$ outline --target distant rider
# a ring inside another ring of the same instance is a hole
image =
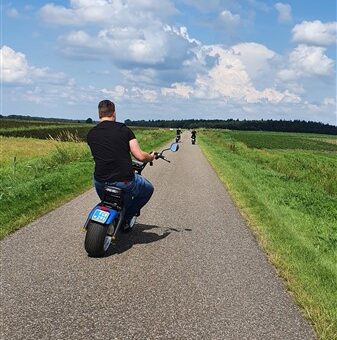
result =
[[[182,131],[179,127],[176,131],[176,142],[179,142],[181,137],[181,133]]]
[[[191,138],[196,140],[196,131],[194,128],[191,132]]]
[[[125,229],[128,229],[131,219],[139,214],[140,209],[148,202],[152,195],[154,189],[151,183],[142,176],[134,173],[132,166],[132,161],[130,153],[138,160],[144,162],[150,162],[154,160],[154,153],[149,153],[142,151],[134,134],[125,124],[116,122],[115,104],[109,100],[103,100],[98,105],[98,111],[100,123],[90,130],[87,136],[87,142],[90,148],[95,162],[94,183],[98,195],[102,201],[104,194],[104,187],[108,185],[120,188],[124,191],[125,195],[126,212],[125,219]]]

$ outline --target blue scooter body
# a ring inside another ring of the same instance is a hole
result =
[[[98,204],[93,208],[89,214],[88,218],[88,222],[85,224],[88,224],[90,220],[96,222],[98,222],[102,224],[109,225],[113,222],[113,220],[119,217],[120,213],[120,212],[114,209],[104,206],[100,203],[101,204]]]

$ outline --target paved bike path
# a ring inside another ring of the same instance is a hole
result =
[[[222,339],[314,339],[313,330],[304,319],[272,267],[214,172],[203,156],[198,145],[191,145],[187,134],[183,134],[180,151],[167,154],[171,164],[158,160],[153,167],[147,167],[144,173],[155,185],[155,193],[150,202],[143,210],[137,227],[131,235],[122,235],[107,257],[99,259],[88,258],[83,247],[84,235],[80,230],[88,212],[97,201],[96,193],[92,189],[13,234],[1,242],[1,276],[2,338],[6,340],[43,339]]]

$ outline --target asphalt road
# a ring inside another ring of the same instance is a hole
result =
[[[96,193],[92,189],[13,234],[1,242],[1,276],[2,340],[45,339],[101,339],[304,339],[315,338],[312,329],[304,319],[277,274],[246,225],[243,219],[197,145],[191,146],[188,136],[184,133],[179,152],[166,154],[173,161],[169,164],[158,159],[153,167],[147,167],[144,174],[155,185],[155,192],[149,204],[143,209],[137,228],[129,235],[121,235],[116,244],[105,258],[98,259],[90,258],[85,253],[83,245],[85,235],[80,231],[88,212],[97,201]]]

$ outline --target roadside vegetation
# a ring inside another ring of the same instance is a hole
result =
[[[203,151],[238,205],[256,234],[258,239],[283,278],[307,317],[313,324],[320,339],[337,339],[337,178],[337,148],[335,136],[310,135],[286,133],[256,132],[205,130],[199,132],[198,139]]]
[[[56,137],[52,139],[44,140],[31,138],[11,137],[0,136],[1,149],[0,160],[0,239],[30,222],[45,213],[92,187],[93,162],[88,145],[82,141],[82,137],[76,134],[71,129],[62,131],[60,138]],[[168,130],[160,129],[133,129],[142,148],[147,151],[157,149],[174,138],[174,133]],[[67,140],[68,142],[60,141]]]

